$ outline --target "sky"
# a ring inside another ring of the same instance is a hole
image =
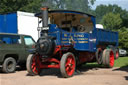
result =
[[[92,9],[93,9],[97,8],[95,7],[101,4],[107,5],[110,4],[116,4],[121,7],[123,8],[121,9],[126,9],[128,12],[128,0],[96,0],[93,6],[92,5]]]

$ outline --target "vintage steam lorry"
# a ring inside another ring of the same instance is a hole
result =
[[[62,75],[62,77],[69,77],[73,76],[74,73],[77,66],[82,64],[86,62],[95,61],[107,67],[113,67],[114,65],[114,59],[117,59],[119,55],[118,50],[118,33],[116,32],[109,31],[102,29],[97,29],[95,26],[96,22],[95,21],[95,17],[91,15],[84,13],[75,11],[63,10],[50,10],[49,11],[47,7],[43,7],[45,8],[42,8],[42,12],[35,15],[41,19],[38,20],[42,19],[42,26],[40,34],[40,38],[38,40],[36,44],[35,49],[28,57],[27,62],[27,69],[28,73],[32,75],[36,75],[40,73],[41,69],[50,68],[59,68]]]

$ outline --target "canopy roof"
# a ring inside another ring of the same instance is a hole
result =
[[[85,13],[81,12],[66,10],[51,10],[53,11],[48,11],[49,23],[52,24],[56,24],[58,27],[63,28],[77,27],[81,25],[84,27],[88,28],[90,30],[94,29],[93,28],[93,24],[92,17],[95,18],[95,16]],[[42,14],[41,13],[38,13],[34,15],[38,17],[41,18],[42,18]]]

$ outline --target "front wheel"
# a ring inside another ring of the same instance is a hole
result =
[[[34,54],[30,54],[27,59],[27,61],[26,65],[28,73],[33,76],[36,75],[38,75],[40,71],[39,65],[38,64],[39,62],[38,57],[40,57]]]
[[[76,65],[76,61],[74,56],[71,52],[67,52],[69,53],[64,54],[61,59],[60,64],[60,70],[63,77],[67,78],[73,76],[73,75],[75,71]]]

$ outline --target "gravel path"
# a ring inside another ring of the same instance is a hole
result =
[[[102,68],[90,68],[80,69],[80,70],[76,72],[74,76],[70,78],[61,78],[60,71],[57,69],[52,69],[52,71],[48,69],[42,70],[41,74],[39,75],[41,76],[29,76],[27,73],[27,71],[16,71],[16,73],[7,74],[1,73],[0,74],[0,85],[128,85],[128,67],[125,67],[121,68],[106,69]]]

